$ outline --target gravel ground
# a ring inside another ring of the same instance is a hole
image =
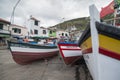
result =
[[[0,50],[0,80],[74,80],[75,72],[75,67],[70,66],[66,66],[59,58],[59,56],[53,57],[52,59],[48,60],[48,62],[47,64],[44,60],[40,60],[27,65],[20,65],[15,63],[12,58],[11,54],[9,50]]]
[[[0,50],[0,80],[86,80],[86,76],[85,76],[86,74],[84,69],[85,69],[84,65],[74,66],[66,66],[60,58],[59,56],[56,56],[50,59],[49,59],[47,63],[43,60],[36,61],[30,64],[26,65],[20,65],[14,62],[12,58],[12,56],[9,50],[7,49],[3,50]]]

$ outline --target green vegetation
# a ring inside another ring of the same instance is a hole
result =
[[[57,24],[57,25],[51,27],[54,28],[64,30],[65,30],[71,26],[75,26],[77,29],[78,30],[84,30],[88,24],[89,20],[89,17],[85,17],[81,18],[74,19],[66,21],[65,21],[62,23]]]

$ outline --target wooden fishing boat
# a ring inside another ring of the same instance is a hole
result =
[[[93,80],[120,80],[120,75],[119,77],[120,71],[119,69],[120,65],[120,28],[118,28],[114,26],[103,23],[100,22],[99,13],[95,6],[93,5],[91,6],[90,7],[90,24],[83,33],[79,40],[79,45],[81,48],[83,55],[84,58],[88,68],[92,76]]]
[[[59,48],[60,54],[65,64],[68,65],[73,64],[82,57],[81,49],[79,47],[76,43],[64,42],[60,42],[59,44],[58,42],[58,46]]]
[[[40,59],[46,59],[54,56],[58,54],[59,50],[57,47],[58,46],[53,45],[55,46],[51,45],[53,46],[47,45],[48,46],[44,45],[39,45],[35,44],[25,43],[12,42],[8,42],[9,47],[13,57],[14,61],[19,64],[27,64],[33,61]]]

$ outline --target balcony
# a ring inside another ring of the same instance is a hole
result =
[[[10,31],[6,30],[4,30],[0,29],[0,34],[10,34]]]
[[[10,31],[6,30],[4,30],[0,29],[0,37],[10,37]]]

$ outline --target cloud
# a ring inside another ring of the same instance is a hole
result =
[[[15,19],[14,17],[15,24],[21,25],[25,25],[25,21],[30,18],[28,17],[31,15],[32,15],[36,18],[40,20],[41,22],[41,26],[46,26],[44,27],[52,26],[64,21],[64,20],[68,20],[76,18],[89,16],[89,5],[93,4],[94,3],[97,7],[100,12],[101,7],[105,6],[106,5],[113,0],[107,0],[101,1],[103,0],[21,0],[19,4],[17,6],[15,10],[15,16],[14,14]],[[5,19],[10,20],[10,18],[13,8],[18,0],[1,0],[0,3],[0,17]]]

